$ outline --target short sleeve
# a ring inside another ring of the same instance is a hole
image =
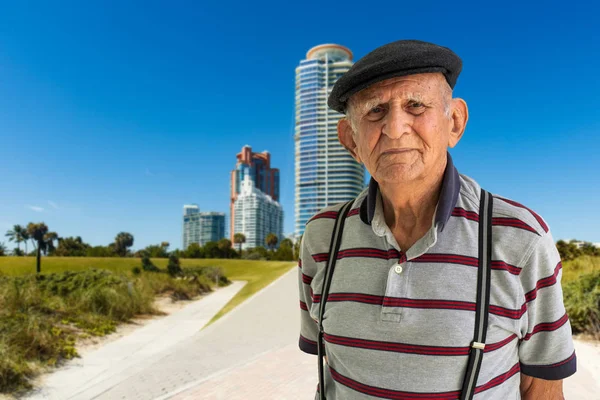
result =
[[[519,276],[524,295],[526,310],[520,321],[520,336],[519,355],[521,372],[529,376],[549,380],[559,380],[570,376],[576,372],[576,359],[570,323],[563,302],[563,295],[561,286],[562,266],[559,253],[549,230],[543,234],[534,245],[522,266],[522,270]]]
[[[311,285],[313,278],[316,274],[317,266],[307,245],[307,231],[303,236],[300,248],[300,255],[298,267],[299,279],[299,298],[301,318],[300,329],[299,346],[302,351],[314,355],[318,354],[317,347],[317,342],[318,326],[316,321],[311,318],[310,311],[312,304],[311,289]]]

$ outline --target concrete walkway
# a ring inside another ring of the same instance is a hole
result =
[[[314,357],[301,353],[297,348],[299,321],[299,312],[297,294],[297,269],[294,268],[269,286],[216,322],[192,337],[171,348],[160,357],[146,363],[129,376],[126,381],[117,382],[108,390],[94,397],[77,397],[83,399],[119,400],[188,398],[203,399],[311,399],[316,387],[314,369],[316,365]],[[280,397],[273,393],[284,393]]]
[[[232,284],[188,305],[179,311],[151,323],[78,359],[74,359],[62,368],[42,379],[42,386],[29,399],[54,399],[59,400],[104,398],[103,395],[121,382],[125,381],[154,360],[168,354],[173,347],[194,336],[247,282],[233,282]]]
[[[161,400],[226,400],[305,400],[314,398],[316,383],[316,357],[305,354],[298,350],[299,311],[297,295],[297,271],[295,268],[212,325],[198,332],[198,326],[211,318],[207,314],[216,312],[225,302],[226,292],[231,297],[242,285],[238,283],[209,296],[205,299],[150,325],[161,324],[162,328],[150,328],[161,337],[139,330],[122,339],[124,343],[113,349],[101,348],[91,361],[86,356],[79,367],[74,367],[52,374],[43,390],[35,399]],[[565,381],[565,399],[570,400],[600,400],[600,348],[598,344],[576,341],[579,365],[577,374]],[[205,308],[203,317],[199,317],[200,308]]]
[[[564,395],[567,400],[573,399],[578,400],[596,400],[600,399],[600,343],[575,340],[575,349],[577,357],[577,372],[571,377],[567,378],[564,382]]]

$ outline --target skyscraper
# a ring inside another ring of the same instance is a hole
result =
[[[200,212],[199,207],[197,204],[191,204],[189,205],[184,205],[184,216],[196,214]]]
[[[243,233],[246,237],[246,241],[241,248],[246,249],[261,246],[266,247],[265,240],[269,233],[274,233],[278,238],[279,243],[283,238],[283,211],[281,205],[270,196],[257,189],[250,175],[246,175],[241,184],[241,190],[234,203],[235,215],[233,232],[238,233]]]
[[[200,212],[199,207],[195,204],[190,205],[184,205],[183,226],[183,250],[187,249],[190,244],[197,243],[202,246],[211,241],[217,241],[225,237],[225,214],[216,212]]]
[[[267,150],[261,153],[254,153],[249,145],[245,145],[240,153],[237,154],[237,160],[235,169],[231,173],[230,219],[230,239],[233,243],[235,212],[234,203],[241,191],[242,183],[247,176],[250,177],[256,188],[265,194],[270,196],[274,201],[279,202],[279,182],[279,169],[270,167],[270,154]]]
[[[306,57],[296,69],[296,79],[295,158],[295,234],[303,234],[305,225],[309,218],[324,207],[349,200],[357,196],[364,188],[364,167],[355,161],[339,142],[337,135],[337,121],[344,116],[328,108],[327,99],[335,82],[352,66],[352,52],[345,47],[334,44],[325,44],[314,47],[307,52]]]

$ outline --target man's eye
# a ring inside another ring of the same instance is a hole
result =
[[[372,108],[371,108],[370,112],[371,114],[375,114],[380,113],[384,111],[383,107],[379,106],[377,106]]]
[[[423,107],[423,103],[419,102],[412,102],[410,105],[410,107],[414,108],[418,108]]]

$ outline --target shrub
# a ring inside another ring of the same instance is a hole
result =
[[[577,279],[563,285],[564,301],[567,312],[569,316],[572,328],[574,333],[586,333],[592,335],[597,338],[600,338],[600,271],[594,271],[594,272],[583,274]]]
[[[265,260],[267,259],[260,254],[256,252],[247,252],[249,253],[245,253],[242,258],[248,260],[257,260],[255,261],[261,260]]]
[[[182,269],[180,265],[180,262],[178,257],[174,255],[170,255],[169,258],[167,269],[168,273],[173,277],[173,276],[177,276],[182,274]]]
[[[203,266],[201,267],[186,267],[184,271],[184,275],[195,275],[206,278],[206,280],[219,286],[226,286],[232,282],[224,275],[222,268],[218,267],[208,266]]]
[[[594,271],[600,271],[600,257],[594,257],[586,255],[570,261],[565,261],[561,264],[563,265],[562,280],[563,284],[579,279],[581,275],[590,273]]]
[[[32,387],[28,380],[33,376],[34,372],[31,365],[25,362],[22,356],[19,355],[19,349],[15,349],[12,345],[8,344],[4,339],[0,339],[0,393],[14,391],[18,389],[28,389]]]
[[[140,267],[136,267],[138,266],[132,268],[132,273],[133,275],[137,275],[141,274],[141,270]]]
[[[153,272],[160,272],[160,269],[154,265],[151,261],[149,257],[146,256],[142,258],[142,268],[144,271]]]

